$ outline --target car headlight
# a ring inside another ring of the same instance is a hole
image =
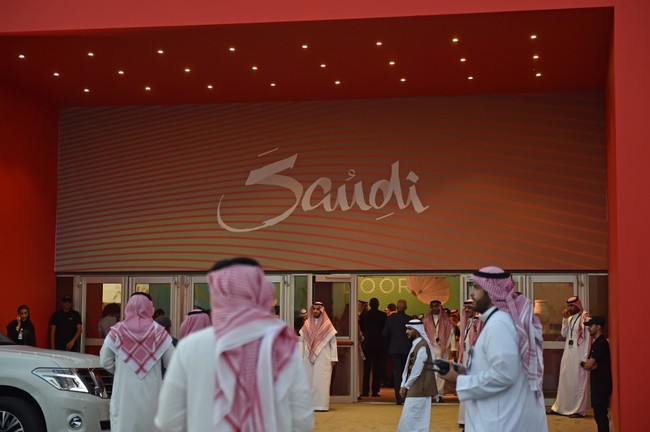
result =
[[[62,390],[85,393],[89,393],[89,390],[82,380],[73,369],[38,368],[32,371],[32,373],[41,378],[56,388]]]

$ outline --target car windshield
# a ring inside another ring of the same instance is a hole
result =
[[[13,345],[14,343],[13,341],[2,333],[0,333],[0,345]]]

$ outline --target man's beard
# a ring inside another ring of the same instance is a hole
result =
[[[476,300],[473,307],[475,311],[479,313],[483,313],[489,309],[490,305],[490,302],[489,297],[485,296],[480,299]]]

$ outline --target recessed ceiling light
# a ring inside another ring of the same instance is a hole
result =
[[[401,78],[400,80],[401,82],[405,82],[406,80],[406,78]]]
[[[147,86],[145,88],[146,91],[150,91],[151,89],[151,87]]]
[[[324,64],[320,64],[321,69],[322,68],[325,68],[326,66],[326,64],[322,63]]]
[[[455,43],[459,42],[459,38],[455,37],[453,39],[452,37],[452,42]]]
[[[536,77],[541,77],[542,75],[542,74],[538,72],[538,73],[535,74]]]
[[[376,44],[378,46],[380,46],[384,44],[380,41],[377,41]]]
[[[85,88],[82,90],[86,93],[89,93],[90,91],[90,89],[89,88]]]
[[[472,80],[475,78],[472,76],[468,76],[467,78],[468,80]]]
[[[190,68],[186,68],[183,70],[187,73],[191,72],[191,69]]]
[[[230,46],[229,51],[234,52],[236,49],[233,47],[231,47]]]
[[[124,75],[126,73],[122,70],[118,70],[118,74],[120,75]]]
[[[275,87],[276,85],[276,83],[271,83],[270,85],[271,87]]]
[[[335,85],[340,85],[341,83],[341,82],[337,80],[337,81],[334,82]]]
[[[302,47],[303,49],[307,49],[308,47],[308,45],[307,44],[303,44]]]
[[[256,66],[252,66],[252,68],[250,69],[254,70],[258,70],[258,67]]]
[[[533,57],[531,58],[535,59],[539,59],[539,55],[533,55]]]
[[[396,64],[395,61],[389,61],[389,65],[393,66],[394,65]]]
[[[460,58],[460,62],[466,62],[466,58]]]
[[[207,89],[213,89],[213,87],[210,83],[208,86],[207,84]]]
[[[24,59],[27,57],[23,54],[19,54],[18,56],[20,59]]]
[[[54,77],[58,77],[61,75],[57,72],[54,72],[53,75]]]
[[[94,53],[93,52],[89,52],[86,54],[90,57],[94,56]]]
[[[529,37],[532,39],[536,39],[537,37],[538,36],[534,34]]]
[[[158,52],[156,53],[160,54],[164,54],[164,50],[160,49],[156,51]]]

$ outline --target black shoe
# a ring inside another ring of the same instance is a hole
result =
[[[559,415],[558,413],[551,409],[548,409],[546,413],[548,415]]]
[[[374,393],[373,392],[372,397],[380,397],[380,394],[378,393]]]

